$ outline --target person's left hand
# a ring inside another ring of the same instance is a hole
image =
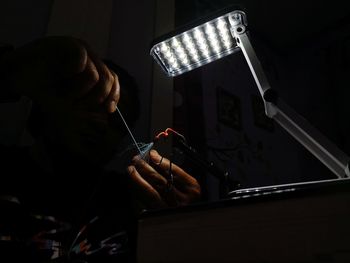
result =
[[[133,164],[128,167],[128,172],[131,178],[133,187],[139,199],[147,208],[160,208],[170,206],[181,206],[189,204],[192,202],[199,200],[201,191],[200,186],[196,179],[190,175],[177,165],[172,163],[167,159],[160,156],[158,152],[154,150],[151,150],[149,155],[149,164],[138,156],[133,158]]]
[[[51,36],[35,40],[17,48],[13,51],[7,54],[0,62],[0,69],[4,68],[7,75],[9,87],[5,87],[9,92],[28,97],[40,105],[46,110],[58,110],[55,108],[63,108],[72,107],[91,112],[99,113],[103,112],[108,113],[114,112],[120,96],[120,89],[118,77],[115,73],[111,71],[84,41],[72,37],[58,36]]]

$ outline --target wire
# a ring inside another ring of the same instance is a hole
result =
[[[75,244],[76,245],[79,238],[82,234],[83,233],[84,233],[88,226],[92,224],[100,218],[97,216],[96,216],[90,220],[87,224],[83,225],[83,226],[77,234],[74,239],[69,248],[67,256],[69,261],[71,258],[71,253],[73,252],[74,248]]]
[[[171,191],[173,189],[174,181],[174,176],[172,172],[172,161],[170,158],[169,163],[170,161],[169,165],[169,169],[168,174],[169,172],[169,177],[170,177],[168,181],[167,179],[167,191]]]
[[[157,135],[155,136],[154,141],[156,141],[160,139],[161,137],[165,138],[169,136],[170,132],[180,137],[184,141],[186,141],[185,137],[181,134],[171,128],[167,128],[166,130],[161,132]]]

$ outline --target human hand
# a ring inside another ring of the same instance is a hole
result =
[[[94,53],[87,44],[80,40],[69,37],[48,37],[39,39],[18,48],[4,58],[2,63],[8,73],[12,89],[19,94],[27,96],[46,109],[49,109],[59,105],[69,106],[96,111],[102,107],[108,112],[114,112],[120,96],[120,90],[118,78],[116,74],[110,71]]]
[[[158,208],[170,206],[183,206],[199,199],[201,191],[200,186],[195,178],[190,175],[181,168],[175,164],[171,164],[169,160],[162,157],[156,150],[151,150],[150,153],[149,164],[138,156],[134,157],[132,165],[128,166],[128,172],[131,178],[133,187],[140,201],[149,208]]]

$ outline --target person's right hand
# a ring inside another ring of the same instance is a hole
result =
[[[201,195],[201,188],[197,180],[180,167],[172,163],[169,159],[162,157],[156,150],[150,150],[149,162],[145,161],[138,156],[134,156],[132,164],[128,166],[128,170],[131,180],[131,184],[138,199],[147,208],[159,208],[179,206],[184,206],[199,200]]]
[[[56,102],[73,105],[81,109],[88,109],[94,111],[101,110],[101,105],[108,112],[114,112],[120,95],[120,89],[117,75],[109,70],[104,64],[91,50],[86,43],[80,40],[69,37],[46,37],[32,42],[18,48],[7,56],[4,60],[4,65],[8,69],[11,81],[12,87],[18,94],[27,96],[45,108],[51,108]]]

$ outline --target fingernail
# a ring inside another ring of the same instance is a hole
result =
[[[141,160],[141,159],[140,155],[137,155],[132,158],[132,162],[136,164],[137,163]]]
[[[112,113],[116,110],[116,102],[114,101],[112,101],[109,103],[108,110],[111,114]]]
[[[151,149],[151,151],[150,151],[152,154],[159,155],[159,154],[155,149]]]
[[[161,156],[157,151],[152,149],[150,152],[150,156],[153,161],[158,162],[160,162],[158,161],[162,158]]]
[[[128,173],[130,174],[134,171],[134,167],[132,166],[128,166],[127,169]]]

